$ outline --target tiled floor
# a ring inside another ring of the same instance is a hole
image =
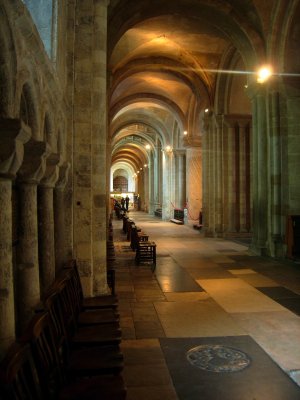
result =
[[[237,242],[220,239],[204,238],[200,232],[186,226],[163,222],[142,212],[130,212],[130,217],[157,245],[157,265],[154,271],[148,264],[137,266],[134,259],[135,254],[130,248],[122,229],[122,221],[114,220],[114,238],[116,253],[116,289],[119,299],[119,309],[123,334],[122,346],[125,359],[124,377],[128,390],[127,400],[184,400],[224,398],[232,400],[300,400],[300,388],[293,381],[300,383],[300,319],[299,315],[300,275],[300,265],[289,262],[280,262],[255,256],[249,252],[246,246]],[[211,342],[221,344],[240,343],[243,351],[254,359],[245,372],[219,373],[196,370],[190,366],[192,372],[188,375],[186,360],[173,359],[173,353],[166,350],[173,342],[178,352],[182,347],[184,354],[190,342],[198,344]],[[234,389],[224,397],[227,383]],[[195,381],[190,376],[196,376]]]

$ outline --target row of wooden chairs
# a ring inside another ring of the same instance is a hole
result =
[[[126,390],[121,374],[123,367],[123,356],[120,350],[121,334],[117,309],[117,296],[100,296],[92,298],[84,298],[76,262],[72,261],[65,269],[59,278],[54,282],[37,313],[31,321],[25,334],[13,344],[0,366],[0,400],[25,400],[84,399],[121,400],[126,398]]]

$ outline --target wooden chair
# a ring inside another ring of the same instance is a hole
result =
[[[0,399],[5,400],[16,400],[14,399],[23,400],[43,400],[44,398],[41,385],[30,347],[28,343],[20,344],[15,342],[10,348],[0,365]]]
[[[84,310],[106,309],[109,308],[116,309],[118,305],[118,301],[116,295],[102,295],[93,297],[85,298],[83,295],[83,291],[79,274],[78,268],[75,260],[72,260],[67,266],[66,264],[66,269],[70,269],[73,271],[77,293],[80,299],[81,309]]]
[[[45,369],[50,369],[58,375],[50,378],[56,381],[63,382],[66,376],[69,378],[80,377],[86,377],[102,375],[119,375],[123,368],[123,357],[118,347],[112,346],[106,346],[71,350],[66,342],[65,347],[61,348],[62,339],[58,340],[53,327],[52,321],[48,313],[42,313],[35,316],[32,320],[27,332],[23,340],[30,342],[34,354],[36,358],[40,362],[46,363],[47,366],[39,365]],[[63,352],[68,346],[68,353]],[[47,375],[51,374],[48,370]]]
[[[84,326],[102,324],[117,322],[119,321],[119,316],[117,312],[116,308],[112,307],[107,308],[103,308],[103,304],[101,304],[101,308],[95,309],[97,308],[92,309],[84,308],[82,304],[82,290],[79,286],[80,282],[78,282],[78,275],[76,269],[70,268],[65,270],[65,274],[63,279],[69,291],[69,296],[70,296],[78,326]]]
[[[142,262],[150,262],[154,265],[156,265],[156,246],[155,242],[149,241],[139,241],[138,243],[135,261],[139,264]]]
[[[62,281],[57,287],[57,291],[49,296],[45,301],[45,307],[49,312],[54,324],[54,325],[58,332],[58,337],[65,335],[73,347],[92,346],[115,345],[119,344],[121,341],[121,331],[118,323],[101,324],[90,326],[78,326],[76,319],[76,313],[74,303],[68,291],[68,287],[67,284],[68,280],[66,277],[66,282]]]
[[[126,396],[126,392],[123,380],[121,376],[95,376],[90,378],[80,379],[73,381],[68,380],[64,370],[64,364],[57,350],[54,338],[51,331],[51,325],[49,325],[49,318],[47,313],[42,313],[35,316],[31,326],[32,330],[32,335],[29,342],[24,339],[24,342],[14,344],[3,361],[0,366],[0,378],[1,398],[7,400],[75,400],[79,399],[94,400],[98,398],[104,400],[124,400]]]

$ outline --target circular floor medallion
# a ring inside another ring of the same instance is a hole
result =
[[[243,352],[239,350],[233,348],[227,347],[220,345],[201,345],[190,349],[187,353],[187,358],[190,363],[194,366],[207,371],[216,372],[233,372],[240,371],[244,369],[250,365],[251,361],[249,357]]]

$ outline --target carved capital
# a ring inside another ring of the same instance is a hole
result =
[[[182,156],[186,155],[186,150],[178,149],[174,150],[173,149],[173,154],[176,156]]]
[[[31,129],[27,126],[20,120],[14,119],[1,119],[0,122],[0,176],[5,178],[14,179],[16,174],[20,167],[23,161],[24,151],[24,144],[30,139],[31,135]]]
[[[70,163],[64,162],[59,168],[59,177],[57,182],[56,183],[56,188],[60,190],[63,190],[65,187],[67,183],[68,179],[68,175],[70,167]]]
[[[18,172],[18,177],[21,182],[33,183],[38,184],[44,175],[46,170],[46,162],[47,158],[50,154],[50,146],[44,142],[38,141],[32,139],[24,145],[24,157],[22,165]]]
[[[47,157],[46,162],[46,166],[45,173],[42,179],[41,180],[40,184],[45,187],[49,187],[54,188],[54,187],[56,183],[59,178],[59,167],[61,163],[61,158],[60,154],[52,153]]]
[[[197,136],[199,137],[187,136],[189,137],[185,137],[183,140],[184,147],[188,148],[191,147],[201,147],[202,143],[201,137]]]

